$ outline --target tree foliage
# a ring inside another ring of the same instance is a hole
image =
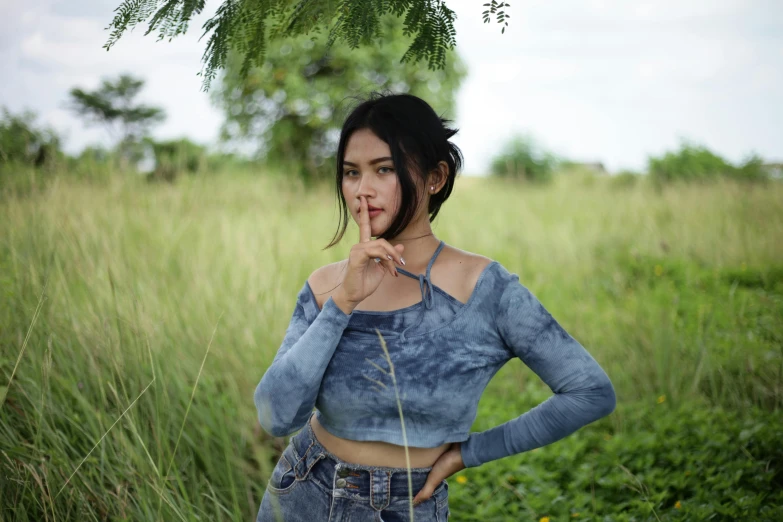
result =
[[[404,26],[404,34],[413,38],[402,55],[400,63],[425,61],[432,70],[445,68],[447,52],[455,47],[456,32],[453,25],[457,15],[441,0],[224,0],[213,16],[204,23],[202,37],[210,33],[202,60],[203,89],[207,91],[218,70],[224,68],[228,62],[229,51],[242,56],[241,75],[245,76],[252,67],[260,66],[264,63],[269,41],[295,36],[326,31],[327,49],[338,40],[355,49],[361,46],[370,46],[387,39],[389,35],[383,32],[382,18],[388,14],[402,18]],[[202,13],[207,0],[123,0],[108,28],[112,30],[104,48],[109,50],[128,29],[149,20],[149,25],[145,35],[157,32],[158,40],[171,39],[187,31],[193,16]],[[485,23],[489,23],[494,14],[504,33],[510,17],[505,11],[510,4],[491,0],[482,15]]]
[[[410,37],[405,37],[403,23],[393,15],[381,18],[379,29],[390,37],[380,45],[353,49],[342,43],[331,44],[325,34],[312,38],[306,35],[271,42],[263,65],[252,69],[244,76],[242,72],[242,57],[235,53],[231,55],[219,89],[213,90],[213,97],[223,109],[226,117],[222,132],[223,140],[248,141],[266,161],[306,180],[332,175],[332,164],[341,125],[356,98],[373,90],[411,93],[427,100],[439,114],[452,119],[455,111],[455,93],[467,73],[464,63],[453,50],[444,69],[432,70],[419,67],[412,63],[397,65],[392,58],[409,45]]]

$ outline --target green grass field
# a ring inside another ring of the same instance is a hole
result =
[[[359,234],[353,223],[338,248],[322,251],[337,227],[336,201],[329,189],[310,191],[280,178],[238,172],[158,186],[131,180],[94,185],[56,176],[42,192],[0,198],[0,398],[0,521],[101,520],[253,520],[271,470],[287,440],[268,437],[257,425],[252,393],[283,339],[299,287],[316,267],[344,258]],[[607,178],[561,177],[547,188],[462,177],[432,228],[448,244],[498,260],[521,280],[604,367],[615,385],[619,405],[613,414],[550,446],[462,471],[449,479],[452,521],[502,521],[783,520],[783,184],[741,185],[726,182],[654,189],[643,183],[621,187]],[[517,359],[499,371],[482,398],[473,431],[486,429],[517,416],[548,397],[552,392]]]

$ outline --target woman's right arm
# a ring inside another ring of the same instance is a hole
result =
[[[266,431],[275,436],[286,436],[302,428],[308,421],[316,402],[323,376],[347,325],[355,306],[375,291],[386,273],[397,275],[394,261],[403,266],[401,254],[404,250],[404,245],[392,245],[385,239],[371,240],[371,228],[366,199],[362,195],[360,199],[359,216],[360,241],[351,247],[345,273],[336,292],[328,298],[320,310],[306,282],[298,295],[295,309],[281,347],[257,387],[254,396],[260,424]],[[370,261],[377,258],[378,262]]]
[[[260,425],[271,435],[279,437],[286,436],[302,428],[307,422],[315,405],[324,373],[342,336],[351,316],[343,310],[353,308],[345,305],[340,295],[330,296],[319,312],[307,282],[298,294],[295,309],[281,346],[255,390],[254,401],[257,408]]]

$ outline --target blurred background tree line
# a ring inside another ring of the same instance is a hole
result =
[[[77,86],[69,90],[68,107],[87,123],[105,126],[112,146],[89,146],[75,156],[65,154],[61,147],[62,140],[55,130],[36,123],[36,115],[29,110],[15,115],[3,107],[0,122],[0,186],[31,187],[58,170],[92,180],[108,179],[112,174],[134,172],[155,180],[175,181],[178,176],[209,173],[236,166],[300,179],[305,185],[333,180],[335,154],[341,123],[356,100],[373,90],[410,93],[426,99],[441,116],[455,120],[455,96],[468,70],[454,48],[453,13],[443,3],[411,4],[405,17],[391,3],[379,12],[368,13],[352,8],[328,32],[320,30],[336,13],[324,11],[329,5],[313,1],[307,9],[324,8],[309,13],[282,3],[251,11],[254,39],[241,45],[229,39],[243,15],[226,11],[220,10],[204,27],[214,31],[205,55],[207,69],[206,86],[220,68],[218,88],[211,93],[212,101],[225,114],[217,148],[195,143],[187,138],[154,140],[149,131],[165,119],[164,109],[135,102],[145,81],[128,74],[103,79],[99,88],[89,92]],[[644,175],[657,185],[678,181],[705,181],[727,177],[747,181],[765,181],[780,173],[767,167],[756,154],[736,166],[705,147],[682,140],[679,149],[648,158],[646,173],[623,171],[612,180],[618,186],[632,186]],[[556,173],[605,174],[602,164],[581,164],[548,150],[529,135],[514,135],[500,141],[488,174],[510,180],[538,184],[550,182]],[[148,32],[160,29],[160,35],[172,37],[187,30],[188,16],[204,7],[189,0],[178,0],[167,4],[183,4],[182,11],[161,9],[153,18]],[[152,14],[155,9],[139,11],[141,3],[123,1],[112,24],[115,29],[105,47],[110,48],[127,28],[139,23]],[[505,30],[508,4],[494,1],[485,4],[484,22],[494,14]],[[350,31],[345,24],[359,16],[366,25]],[[230,145],[243,153],[225,153],[223,145]],[[420,58],[429,61],[429,68],[416,65]]]
[[[73,156],[62,151],[62,138],[55,129],[39,123],[33,110],[13,113],[4,107],[0,109],[0,187],[30,188],[30,174],[41,181],[58,171],[93,181],[107,180],[110,175],[144,174],[148,180],[174,182],[179,175],[203,175],[229,168],[244,167],[301,178],[305,185],[333,179],[336,146],[341,122],[357,95],[378,89],[412,93],[427,100],[438,113],[447,117],[455,111],[455,94],[467,71],[457,55],[445,70],[423,70],[411,65],[393,66],[391,58],[402,44],[356,50],[335,46],[331,60],[320,58],[324,42],[302,37],[272,45],[265,65],[252,69],[244,79],[239,73],[240,57],[232,57],[212,100],[224,111],[225,119],[221,131],[221,143],[242,144],[245,154],[223,152],[185,138],[157,140],[150,136],[151,127],[166,120],[163,109],[134,103],[145,82],[128,74],[114,79],[104,78],[100,87],[92,92],[75,87],[70,90],[70,108],[87,122],[104,126],[112,140],[113,146],[92,145]],[[623,171],[612,177],[616,186],[631,186],[644,177],[658,185],[674,182],[706,182],[723,178],[759,183],[779,177],[756,154],[735,165],[702,145],[682,140],[678,149],[648,158],[646,172]],[[572,173],[603,174],[604,170],[570,160],[543,147],[533,136],[519,134],[507,138],[492,161],[489,174],[514,181],[543,184],[553,181],[555,175]]]

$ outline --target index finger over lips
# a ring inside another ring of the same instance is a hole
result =
[[[360,243],[369,242],[371,239],[371,228],[368,210],[368,205],[363,195],[360,198],[359,223]]]

